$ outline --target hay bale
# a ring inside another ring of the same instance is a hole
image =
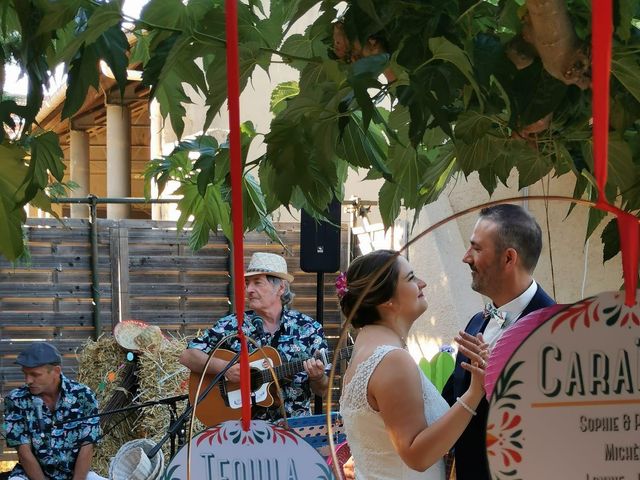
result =
[[[103,335],[96,341],[88,340],[78,354],[78,379],[96,392],[101,412],[123,407],[133,403],[142,403],[182,395],[188,392],[189,371],[179,363],[180,355],[187,345],[186,337],[168,337],[163,339],[160,345],[151,341],[147,347],[140,350],[135,361],[131,362],[126,361],[127,352],[119,346],[111,335]],[[129,441],[140,438],[148,438],[156,442],[165,435],[170,424],[170,413],[168,405],[163,404],[149,407],[126,414],[119,414],[112,416],[103,428],[104,437],[95,450],[92,468],[100,475],[107,476],[110,461],[122,446]],[[177,402],[177,415],[181,414],[187,406],[187,401]],[[165,458],[170,459],[170,441],[162,445]],[[206,428],[196,419],[193,432],[198,433]],[[131,386],[132,380],[131,372],[135,374],[135,385]],[[131,395],[130,391],[135,391],[135,395]],[[188,431],[188,424],[184,428]]]
[[[187,343],[186,337],[180,336],[173,336],[164,339],[160,348],[153,347],[146,349],[141,349],[139,359],[139,401],[144,402],[182,395],[188,393],[189,370],[179,363],[180,354],[186,349]],[[170,411],[168,405],[158,405],[144,409],[141,421],[147,437],[157,441],[163,437],[170,424]],[[181,414],[187,406],[187,401],[179,401],[177,405],[177,415]],[[170,445],[168,441],[162,446],[166,458],[170,458]],[[205,428],[197,419],[194,428],[194,434],[199,432]],[[186,430],[188,425],[184,425]]]
[[[96,394],[101,412],[108,411],[129,405],[133,397],[130,391],[135,391],[137,383],[135,377],[136,365],[126,360],[127,353],[115,341],[111,335],[103,335],[95,341],[89,339],[83,346],[81,351],[77,352],[78,358],[78,380],[91,388]],[[134,411],[101,418],[101,422],[103,437],[95,448],[92,469],[102,476],[107,476],[110,461],[122,445],[131,440],[139,438],[139,412]]]

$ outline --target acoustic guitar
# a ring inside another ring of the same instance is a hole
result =
[[[251,373],[250,381],[252,394],[252,404],[264,407],[279,406],[279,400],[271,373],[266,364],[265,354],[280,384],[297,373],[304,370],[303,359],[298,360],[283,364],[280,356],[276,349],[269,346],[263,347],[264,355],[259,349],[249,355],[249,362]],[[241,409],[242,405],[240,388],[240,384],[228,381],[223,378],[198,405],[196,411],[196,417],[207,427],[213,426],[225,421],[241,419],[242,414]],[[189,397],[191,405],[195,402],[196,392],[201,374],[192,372],[189,379]],[[228,362],[235,356],[236,352],[224,349],[218,349],[212,357]],[[338,361],[349,359],[353,346],[343,348],[339,352]],[[313,356],[322,360],[325,366],[328,362],[327,358],[332,358],[331,353],[320,350]],[[202,384],[201,392],[205,390],[216,375],[207,373]]]

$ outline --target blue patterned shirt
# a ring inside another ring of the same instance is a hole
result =
[[[94,394],[87,386],[69,379],[61,373],[61,393],[53,413],[43,404],[42,411],[44,433],[40,429],[33,405],[33,396],[26,386],[12,390],[5,399],[5,420],[6,442],[8,446],[15,447],[29,443],[46,477],[53,480],[67,480],[73,477],[76,458],[81,447],[85,444],[98,442],[100,434],[99,420],[97,417],[79,422],[73,422],[72,419],[92,415],[98,413],[98,404]],[[24,475],[24,470],[17,464],[12,473]]]
[[[277,340],[276,349],[280,355],[283,364],[312,357],[317,350],[328,349],[321,324],[310,317],[295,310],[284,309],[281,316],[280,329],[272,334],[264,330],[262,318],[253,311],[245,311],[245,320],[243,324],[243,330],[246,336],[251,337],[261,346],[272,346],[273,339],[279,333]],[[285,383],[281,382],[284,396],[284,406],[287,417],[308,415],[312,414],[310,402],[312,395],[307,374],[303,369],[293,376],[290,382]],[[207,330],[200,336],[189,342],[188,348],[199,349],[208,355],[221,339],[230,334],[237,334],[238,326],[235,313],[222,318],[211,328]],[[271,407],[267,409],[257,408],[253,418],[268,420],[277,420],[282,417],[280,408]],[[220,347],[236,352],[240,351],[240,341],[236,338],[230,338]],[[249,354],[253,353],[257,349],[251,342],[247,342]],[[326,365],[326,372],[330,371],[330,365]]]

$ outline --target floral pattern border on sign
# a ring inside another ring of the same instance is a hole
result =
[[[498,409],[502,414],[500,423],[491,423],[487,424],[487,435],[486,439],[487,453],[489,457],[499,457],[501,461],[501,468],[499,472],[492,474],[495,480],[507,479],[512,480],[519,480],[517,466],[522,460],[523,441],[522,436],[523,432],[521,424],[522,418],[515,412],[517,403],[522,398],[516,388],[524,383],[516,375],[525,362],[520,361],[506,367],[500,375],[497,381],[491,402],[491,406]]]
[[[494,480],[519,480],[518,465],[522,462],[524,443],[522,423],[522,417],[516,413],[518,402],[523,399],[517,388],[524,383],[518,377],[525,362],[519,361],[514,363],[509,362],[498,378],[491,401],[491,408],[497,408],[501,414],[500,421],[488,424],[486,441],[488,457],[500,457],[501,467],[498,472],[492,473]],[[562,326],[566,326],[574,332],[578,327],[591,328],[597,323],[610,327],[633,328],[640,325],[640,319],[634,308],[625,305],[623,292],[592,297],[581,301],[556,314],[551,325],[551,334],[555,333]],[[637,298],[640,298],[640,291]]]
[[[244,445],[248,444],[252,445],[259,444],[270,441],[276,445],[280,440],[284,446],[289,442],[298,443],[298,439],[296,435],[282,427],[264,422],[264,428],[253,425],[250,430],[244,431],[239,423],[235,426],[231,427],[226,423],[211,428],[202,433],[197,439],[196,444],[199,445],[206,440],[211,446],[214,442],[220,445],[231,439],[232,443]]]

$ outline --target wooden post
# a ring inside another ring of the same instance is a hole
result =
[[[129,319],[129,259],[128,228],[119,226],[109,228],[110,236],[110,258],[111,272],[112,294],[112,328],[120,321]]]
[[[119,228],[119,259],[120,301],[120,318],[125,320],[130,318],[129,276],[129,243],[128,228]]]

